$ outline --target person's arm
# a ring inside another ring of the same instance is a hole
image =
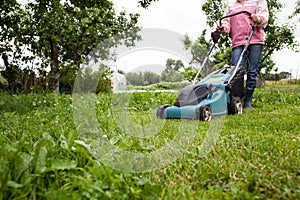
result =
[[[222,20],[222,23],[220,29],[222,34],[229,34],[230,32],[230,18],[226,18]],[[223,16],[225,16],[230,14],[229,7],[227,7],[225,11]]]
[[[252,19],[257,22],[259,27],[265,28],[267,26],[269,17],[269,14],[267,2],[266,0],[260,0],[258,4],[256,10],[256,14],[254,15],[252,15]]]

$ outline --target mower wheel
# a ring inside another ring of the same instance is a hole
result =
[[[207,106],[200,107],[199,112],[199,120],[202,121],[210,121],[212,118],[212,112],[210,106],[207,105]]]
[[[156,117],[159,118],[161,118],[162,120],[164,113],[165,109],[170,106],[160,106],[157,111],[156,113]]]
[[[229,105],[229,114],[233,114],[231,115],[238,114],[242,114],[243,109],[243,105],[241,100],[240,97],[236,97],[232,98],[232,99]]]

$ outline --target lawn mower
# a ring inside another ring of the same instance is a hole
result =
[[[246,52],[253,34],[256,29],[257,23],[254,23],[251,31],[238,62],[236,66],[227,66],[213,72],[197,83],[196,82],[201,70],[207,62],[212,51],[220,37],[220,33],[216,31],[211,33],[211,41],[213,42],[202,64],[196,75],[192,84],[182,89],[177,98],[173,106],[165,105],[159,107],[156,113],[156,117],[163,119],[192,119],[204,121],[209,121],[213,118],[229,114],[242,114],[243,106],[242,99],[244,95],[244,70],[243,66],[240,66],[242,59]],[[243,14],[251,15],[251,13],[247,11],[242,11],[219,18],[220,27],[223,19],[236,15]]]

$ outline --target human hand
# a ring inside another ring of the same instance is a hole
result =
[[[255,14],[252,14],[251,17],[253,21],[258,23],[258,25],[261,21],[261,18]]]
[[[218,26],[216,29],[216,31],[222,33],[223,34],[227,34],[228,32],[227,33],[227,28],[224,26]]]

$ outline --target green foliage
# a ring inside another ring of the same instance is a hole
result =
[[[279,1],[268,1],[269,15],[270,15],[269,20],[268,26],[265,29],[266,34],[265,45],[261,60],[260,69],[260,70],[264,68],[268,72],[269,72],[274,68],[275,64],[271,59],[271,55],[276,51],[282,50],[282,49],[286,48],[295,49],[297,45],[294,34],[295,29],[295,25],[292,24],[287,22],[282,24],[281,25],[278,21],[277,13],[283,8],[283,4]]]
[[[166,65],[166,69],[165,69],[160,76],[155,73],[147,71],[142,73],[143,72],[129,72],[125,74],[127,82],[131,85],[134,86],[146,86],[150,85],[150,87],[152,87],[151,85],[155,84],[159,84],[159,82],[172,82],[176,84],[184,80],[192,81],[197,73],[197,69],[193,68],[192,66],[188,67],[185,67],[181,60],[178,60],[168,59]]]
[[[292,16],[294,16],[300,14],[300,1],[298,0],[297,0],[296,5],[294,12]]]
[[[133,89],[144,90],[150,91],[153,90],[180,90],[185,87],[185,86],[190,85],[190,82],[160,82],[156,84],[152,84],[147,86],[138,86]]]
[[[22,91],[23,87],[22,82],[21,82],[23,77],[22,72],[22,70],[18,68],[18,66],[11,64],[9,64],[5,69],[5,70],[1,72],[2,76],[7,80],[8,86],[7,85],[8,92],[13,93],[19,92]],[[3,57],[5,57],[6,55]]]
[[[138,2],[140,6],[142,6],[144,8],[148,8],[152,2],[159,1],[157,0],[139,0]]]
[[[215,57],[214,55],[215,60],[214,60],[216,64],[215,65],[216,68],[219,69],[225,66],[226,65],[231,65],[231,52],[232,52],[231,48],[225,48],[223,52],[216,52]]]
[[[258,107],[262,107],[266,105],[264,104],[271,104],[273,105],[269,107],[275,109],[277,106],[282,107],[285,109],[284,107],[286,107],[290,105],[293,107],[298,105],[300,101],[300,90],[299,85],[278,85],[277,87],[271,86],[268,87],[264,89],[261,89],[256,92],[255,100],[260,106]],[[274,109],[274,112],[279,112],[280,114],[280,110],[275,111]],[[297,111],[297,107],[295,111],[296,113]]]
[[[184,77],[180,72],[176,71],[171,71],[169,72],[163,71],[161,77],[161,81],[168,82],[180,82],[184,80]]]
[[[205,29],[200,36],[193,42],[188,35],[185,35],[183,42],[186,50],[189,50],[192,56],[192,61],[191,59],[190,64],[192,64],[196,65],[200,67],[204,61],[205,57],[206,57],[211,46],[213,44],[212,41],[208,42],[207,42],[205,37],[206,33]],[[204,65],[198,78],[201,78],[202,75],[206,75],[216,69],[212,60],[213,55],[210,55],[206,64]],[[196,75],[198,70],[190,67],[183,72],[185,79],[189,81],[192,81]],[[227,61],[223,60],[222,59],[222,63]],[[222,53],[219,54],[223,55]]]
[[[144,80],[144,76],[142,72],[137,73],[135,72],[129,72],[125,74],[126,79],[128,83],[134,86],[143,86],[145,84]]]
[[[190,82],[192,82],[194,79],[198,71],[197,69],[192,66],[188,66],[190,67],[186,67],[184,71],[180,73],[184,76],[184,79]],[[201,76],[199,76],[198,79],[199,81],[201,78]]]
[[[5,90],[5,89],[8,85],[8,83],[6,79],[2,76],[1,75],[0,73],[0,92],[4,90]]]
[[[103,66],[98,70],[100,71],[96,72],[98,80],[99,80],[98,83],[96,90],[96,93],[101,93],[99,92],[106,93],[111,92],[111,79],[113,72],[109,67]]]
[[[166,69],[164,71],[167,73],[169,73],[173,71],[181,71],[179,70],[184,68],[184,65],[181,60],[167,59],[166,64]]]
[[[162,73],[161,76],[161,81],[168,82],[179,82],[184,80],[184,76],[181,73],[181,71],[185,69],[185,67],[181,60],[167,59],[166,63],[166,67]]]
[[[158,83],[159,81],[160,83],[160,76],[153,72],[148,71],[144,72],[129,72],[125,74],[126,79],[129,84],[133,86],[145,86]]]
[[[102,64],[100,64],[99,68],[95,71],[91,68],[88,66],[83,66],[78,72],[76,78],[77,78],[76,83],[76,87],[79,87],[77,88],[71,88],[75,90],[71,90],[74,91],[89,92],[94,93],[105,92],[103,93],[111,92],[111,80],[113,72],[110,68]],[[69,89],[68,91],[64,93],[69,93]]]
[[[25,84],[18,74],[12,72],[17,70],[23,65],[32,65],[32,59],[38,59],[37,67],[42,75],[47,67],[51,69],[47,76],[47,86],[50,91],[56,91],[59,89],[64,92],[71,87],[71,83],[74,76],[74,69],[78,68],[88,54],[100,44],[105,44],[99,52],[98,58],[106,58],[111,57],[109,48],[116,45],[124,44],[131,47],[139,37],[137,33],[139,29],[137,25],[138,14],[132,14],[127,15],[125,11],[118,13],[114,10],[112,1],[106,0],[96,0],[87,2],[79,0],[74,0],[66,2],[55,0],[49,0],[45,1],[39,0],[29,2],[23,7],[19,5],[16,1],[7,1],[0,6],[1,14],[1,19],[6,19],[0,22],[1,31],[0,44],[1,42],[0,52],[6,68],[3,75],[9,82],[9,87],[13,87],[15,83]],[[107,42],[106,41],[114,37],[113,41]],[[60,81],[63,88],[58,88]],[[26,55],[24,55],[24,49],[26,49]],[[71,72],[67,71],[71,68]],[[23,88],[27,88],[26,84]],[[70,83],[67,83],[69,78]]]
[[[20,6],[16,0],[8,0],[6,1],[1,3],[0,8],[0,14],[1,18],[0,27],[0,54],[6,66],[8,63],[8,56],[11,57],[17,56],[18,53],[20,53],[21,49],[18,45],[15,46],[9,41],[16,36],[16,34],[15,30],[18,30],[18,23],[20,19],[20,14],[19,12]],[[17,44],[17,41],[15,41],[15,44]]]
[[[288,72],[279,72],[281,73],[276,73],[274,74],[270,73],[266,74],[262,74],[262,75],[264,79],[265,80],[278,81],[282,79],[287,79],[291,77],[291,74]]]
[[[147,71],[143,73],[144,77],[145,85],[155,84],[159,82],[160,80],[160,76],[153,72]]]
[[[216,24],[215,25],[216,20],[222,17],[224,12],[227,5],[227,2],[223,0],[224,1],[218,1],[208,0],[203,3],[202,6],[202,10],[206,13],[207,19],[207,23],[210,27],[214,27]]]
[[[184,39],[183,40],[184,46],[186,50],[189,50],[192,56],[192,61],[191,59],[190,63],[202,63],[208,51],[211,44],[205,40],[206,30],[204,30],[198,38],[193,42],[188,35],[185,35]]]

